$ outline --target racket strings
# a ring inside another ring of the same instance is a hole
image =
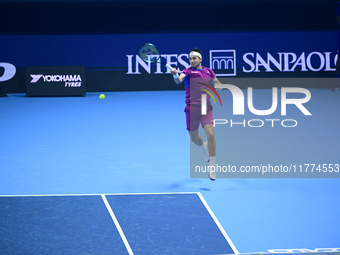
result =
[[[144,61],[149,62],[156,62],[159,58],[160,57],[157,48],[151,44],[147,44],[142,47],[141,48],[138,52],[138,54]]]

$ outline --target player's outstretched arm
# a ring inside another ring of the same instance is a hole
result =
[[[184,79],[185,75],[183,74],[178,75],[178,70],[175,68],[174,67],[171,71],[171,73],[173,76],[174,81],[178,84],[181,83]]]
[[[212,82],[211,86],[212,85],[215,89],[216,88],[215,85],[216,84],[222,84],[216,77]],[[222,89],[217,89],[217,91],[220,91]]]
[[[223,84],[216,78],[213,80],[215,86],[216,83],[217,84]]]

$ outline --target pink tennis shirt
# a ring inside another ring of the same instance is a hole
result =
[[[203,94],[207,94],[207,105],[211,105],[210,98],[209,94],[199,88],[205,89],[211,92],[211,90],[206,86],[203,84],[211,85],[211,83],[216,77],[215,73],[209,68],[205,67],[202,67],[202,69],[195,69],[191,67],[190,67],[185,69],[180,73],[185,75],[184,82],[185,82],[186,98],[185,103],[186,101],[187,106],[193,105],[197,106],[201,106],[201,95]]]

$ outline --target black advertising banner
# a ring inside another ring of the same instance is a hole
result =
[[[84,96],[86,92],[85,66],[39,66],[35,67],[26,67],[26,95],[29,96]]]

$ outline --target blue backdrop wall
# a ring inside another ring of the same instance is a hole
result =
[[[208,33],[146,34],[86,35],[12,35],[0,36],[0,63],[9,63],[15,66],[16,72],[14,77],[1,83],[3,90],[8,93],[25,92],[25,81],[26,66],[86,66],[87,91],[117,91],[140,90],[174,90],[183,89],[183,85],[176,85],[171,78],[169,71],[161,64],[146,64],[136,54],[139,46],[146,42],[153,42],[161,52],[163,60],[169,64],[182,70],[189,66],[188,53],[193,47],[200,47],[203,52],[203,65],[212,68],[220,78],[237,77],[334,77],[336,56],[335,51],[337,31],[296,31],[294,32],[242,32]]]
[[[169,64],[182,70],[188,66],[188,51],[194,47],[201,48],[204,55],[203,64],[213,69],[220,77],[333,77],[336,58],[335,49],[338,26],[335,19],[335,11],[338,0],[288,0],[284,1],[270,0],[181,1],[105,0],[94,1],[78,0],[63,1],[45,0],[36,1],[24,0],[0,0],[0,67],[0,85],[3,91],[9,93],[26,92],[26,66],[85,66],[87,91],[169,90],[183,89],[183,86],[174,84],[167,69],[159,65],[147,65],[136,56],[137,47],[146,42],[152,42],[160,49],[163,59]],[[15,75],[8,80],[4,76],[9,63],[15,70]]]

